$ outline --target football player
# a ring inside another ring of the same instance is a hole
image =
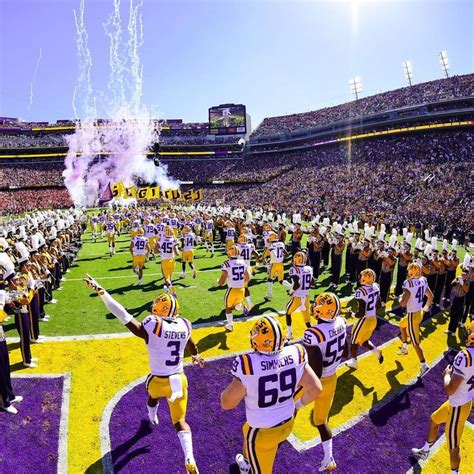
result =
[[[471,412],[474,386],[474,321],[471,321],[468,327],[467,340],[467,347],[456,355],[452,366],[450,365],[444,370],[444,388],[449,399],[441,405],[431,416],[428,436],[424,446],[419,449],[413,447],[412,452],[417,459],[427,459],[431,448],[438,437],[439,425],[444,423],[450,456],[451,474],[458,474],[460,465],[460,444],[464,426]]]
[[[104,229],[107,235],[107,239],[109,246],[109,250],[110,256],[111,256],[116,253],[115,250],[115,236],[119,231],[113,215],[110,214],[107,218],[107,219],[103,226],[103,231]]]
[[[332,443],[332,432],[328,423],[329,415],[335,395],[337,380],[337,369],[346,349],[346,320],[340,316],[341,305],[338,297],[334,293],[325,292],[315,297],[313,309],[313,315],[319,322],[305,331],[303,342],[308,354],[309,364],[321,381],[322,391],[314,401],[313,420],[320,434],[324,455],[319,471],[333,471],[337,466],[333,456]]]
[[[271,232],[268,237],[268,240],[270,244],[270,266],[268,274],[267,283],[268,287],[267,292],[264,298],[269,299],[273,298],[273,282],[276,278],[279,284],[283,284],[284,278],[284,260],[288,255],[284,243],[279,241],[278,235],[275,232]]]
[[[203,216],[204,222],[204,240],[205,242],[206,252],[208,252],[210,247],[210,249],[212,258],[214,255],[214,223],[213,221],[208,214],[204,214]]]
[[[222,286],[227,282],[228,288],[224,298],[227,324],[226,322],[225,328],[229,331],[233,331],[233,310],[242,310],[246,316],[248,313],[245,302],[245,286],[249,280],[249,275],[248,268],[244,261],[239,256],[238,248],[233,244],[227,251],[228,259],[221,266],[221,276],[215,285]]]
[[[382,352],[369,340],[377,326],[377,317],[376,312],[381,307],[380,292],[379,286],[375,281],[376,275],[373,269],[365,269],[360,273],[359,280],[361,286],[356,290],[354,298],[358,305],[357,313],[352,313],[351,316],[358,318],[358,322],[352,326],[351,343],[351,358],[345,363],[349,368],[357,369],[357,355],[359,346],[363,346],[372,351],[380,363],[384,362]]]
[[[258,267],[260,258],[258,253],[256,250],[254,245],[251,241],[246,234],[240,234],[238,240],[237,247],[239,251],[239,255],[244,261],[247,266],[249,275],[249,281],[245,285],[245,298],[247,303],[248,313],[253,309],[254,305],[251,298],[250,293],[248,286],[250,279],[256,271]],[[256,262],[254,267],[251,266],[251,261],[252,257],[255,257]]]
[[[286,307],[287,339],[289,342],[292,337],[292,314],[296,312],[301,312],[307,327],[310,327],[310,309],[309,292],[313,277],[313,268],[307,264],[307,255],[302,251],[297,251],[293,257],[291,266],[289,273],[291,281],[289,292],[291,299]],[[285,285],[289,282],[284,282]]]
[[[185,349],[189,350],[192,356],[192,363],[204,367],[204,360],[199,356],[197,347],[191,336],[191,323],[186,319],[179,316],[179,304],[175,297],[169,294],[163,294],[158,296],[152,304],[152,314],[146,317],[141,323],[130,315],[124,307],[110,296],[91,276],[87,275],[86,282],[100,297],[109,311],[121,321],[132,333],[145,341],[149,357],[150,373],[146,381],[146,387],[149,395],[147,403],[148,416],[152,425],[158,425],[157,411],[160,398],[166,398],[168,403],[171,417],[184,453],[186,470],[189,473],[199,474],[194,458],[191,429],[185,419],[188,399],[188,383],[183,368],[183,362]]]
[[[398,353],[400,355],[404,355],[408,354],[407,340],[409,334],[411,342],[420,361],[421,366],[419,377],[421,377],[430,369],[426,363],[422,347],[420,341],[419,327],[422,321],[423,316],[423,312],[428,312],[433,301],[433,294],[429,288],[426,278],[422,276],[422,269],[419,263],[412,262],[408,265],[407,272],[408,277],[403,284],[403,293],[399,300],[401,306],[406,309],[407,313],[400,323],[401,338],[403,343]],[[427,299],[425,306],[423,304],[425,296]]]
[[[90,218],[91,229],[93,241],[96,242],[98,233],[98,224],[99,220],[97,215],[96,214],[92,214]]]
[[[228,251],[230,247],[235,245],[235,241],[236,233],[235,228],[232,222],[233,221],[227,220],[224,225],[224,229],[223,230],[225,238],[226,248]]]
[[[237,356],[233,362],[232,371],[233,379],[221,395],[221,407],[225,410],[235,409],[244,399],[246,411],[246,422],[243,427],[244,447],[243,454],[237,454],[236,460],[241,473],[252,473],[271,474],[279,444],[286,440],[293,428],[295,411],[312,402],[322,391],[321,383],[307,362],[306,350],[299,344],[283,347],[284,340],[279,322],[271,317],[264,316],[259,318],[253,325],[250,334],[252,348],[254,352]],[[303,396],[295,403],[294,396],[299,386],[304,388]]]
[[[182,278],[185,278],[186,272],[185,273],[186,263],[188,263],[192,271],[192,275],[194,280],[196,277],[196,269],[194,265],[194,248],[196,244],[196,235],[191,231],[190,226],[184,225],[181,231],[182,235],[181,239],[182,245]]]
[[[142,285],[143,270],[144,268],[145,262],[151,249],[150,244],[148,239],[145,235],[145,232],[143,228],[138,228],[136,237],[132,239],[129,248],[133,258],[132,266],[134,271],[137,275],[138,280],[137,285]]]
[[[148,239],[150,248],[151,249],[148,255],[147,256],[147,260],[153,256],[155,256],[154,251],[154,250],[156,246],[156,226],[148,219],[144,219],[143,225],[145,238],[146,237]]]
[[[164,287],[165,291],[171,291],[174,295],[176,292],[172,282],[172,276],[175,266],[175,256],[179,254],[178,243],[176,238],[174,235],[174,231],[171,226],[167,225],[164,229],[162,238],[159,243],[161,262],[161,267],[163,278],[165,282]]]

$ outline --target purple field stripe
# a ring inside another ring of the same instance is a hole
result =
[[[406,472],[414,461],[410,457],[410,448],[424,444],[430,414],[447,398],[444,394],[441,373],[448,362],[442,361],[417,384],[405,388],[402,393],[380,408],[373,411],[360,422],[334,438],[334,453],[340,468],[339,472],[350,474],[386,472],[392,474]],[[219,396],[222,390],[231,379],[230,370],[232,358],[209,363],[203,371],[193,367],[187,367],[190,390],[187,420],[192,428],[196,460],[201,471],[208,474],[217,473],[238,472],[233,461],[236,453],[241,452],[244,411],[242,406],[231,412],[221,411],[219,404]],[[150,466],[156,466],[156,472],[178,473],[183,471],[183,455],[174,429],[171,425],[166,401],[162,401],[159,410],[160,425],[152,430],[148,423],[146,415],[146,393],[144,385],[134,388],[119,401],[112,414],[110,427],[113,465],[116,472],[150,472]],[[320,445],[299,454],[288,442],[281,445],[275,466],[274,473],[302,473],[315,472],[322,456],[322,449]],[[387,377],[393,380],[394,390],[399,389],[396,384],[396,375],[404,369],[400,363],[395,362],[390,366],[383,366]],[[336,396],[336,402],[350,403],[350,399],[341,391]],[[375,403],[380,402],[373,392],[369,392]],[[340,388],[351,382],[347,379]],[[318,431],[314,428],[315,438]]]
[[[0,434],[1,438],[0,459],[0,470],[1,474],[20,473],[56,473],[58,468],[59,434],[63,385],[63,377],[55,378],[13,378],[12,383],[15,394],[24,396],[24,400],[16,405],[19,413],[13,416],[0,411]]]

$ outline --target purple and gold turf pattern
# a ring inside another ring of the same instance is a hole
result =
[[[437,364],[424,378],[413,385],[404,387],[388,403],[374,398],[375,408],[359,422],[334,438],[334,452],[341,473],[349,474],[389,472],[393,474],[406,472],[415,462],[410,453],[412,447],[421,446],[425,439],[430,415],[446,398],[442,384],[442,372],[452,357],[448,357]],[[233,460],[236,453],[241,452],[244,412],[243,405],[231,412],[221,411],[219,404],[219,394],[231,378],[230,373],[231,357],[209,363],[204,372],[192,367],[186,368],[190,389],[190,400],[187,420],[192,427],[196,460],[202,473],[213,473],[239,472]],[[183,456],[177,437],[170,421],[166,402],[161,402],[159,410],[160,425],[151,430],[146,414],[146,393],[144,385],[140,384],[129,392],[119,401],[112,414],[110,429],[113,465],[116,472],[148,472],[155,466],[156,472],[182,473]],[[302,473],[315,472],[322,457],[321,445],[299,453],[287,441],[280,448],[275,465],[274,473]],[[318,431],[314,428],[315,437]],[[388,377],[396,375],[388,373]],[[399,370],[403,370],[400,363]]]
[[[23,401],[17,405],[19,413],[14,416],[4,413],[0,413],[0,435],[1,439],[0,456],[0,470],[1,474],[34,473],[46,474],[58,472],[59,433],[61,414],[63,383],[63,377],[53,378],[13,378],[12,383],[15,393],[24,397]]]

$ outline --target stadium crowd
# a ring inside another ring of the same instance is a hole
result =
[[[474,96],[474,74],[459,76],[453,76],[447,79],[442,79],[414,85],[366,97],[339,105],[320,109],[310,112],[265,118],[258,128],[253,132],[252,138],[291,132],[296,130],[310,128],[346,119],[368,115],[389,110],[431,102],[449,99]]]

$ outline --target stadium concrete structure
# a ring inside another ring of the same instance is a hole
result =
[[[277,213],[301,213],[309,222],[317,214],[341,220],[356,217],[392,228],[428,229],[439,238],[468,245],[473,233],[472,180],[474,153],[474,73],[420,84],[308,113],[266,118],[242,146],[239,135],[209,137],[208,123],[185,123],[178,120],[161,123],[161,142],[149,151],[150,158],[166,163],[170,174],[188,184],[182,187],[204,187],[204,202],[265,209]],[[159,409],[160,426],[151,429],[146,419],[144,381],[149,367],[142,342],[134,338],[89,295],[81,279],[90,271],[121,300],[129,291],[134,314],[142,319],[162,282],[153,263],[145,280],[145,290],[131,288],[127,235],[118,239],[118,256],[105,260],[106,243],[93,241],[88,231],[75,263],[56,296],[58,303],[47,307],[52,321],[40,327],[47,338],[33,349],[40,362],[39,367],[25,370],[12,322],[6,326],[15,391],[25,396],[16,418],[0,415],[2,438],[0,472],[164,472],[182,472],[182,456],[164,402]],[[411,455],[411,448],[423,442],[430,413],[445,399],[441,374],[459,346],[457,341],[449,347],[446,342],[447,310],[426,314],[422,325],[423,345],[431,371],[418,381],[418,362],[412,357],[401,360],[397,355],[401,309],[393,299],[378,318],[379,324],[372,341],[384,351],[385,363],[381,367],[369,352],[361,353],[357,373],[342,366],[339,370],[338,393],[330,418],[339,473],[364,473],[448,472],[449,466],[445,435],[438,439],[428,460],[418,463]],[[207,299],[210,314],[193,314],[193,336],[208,364],[201,372],[187,360],[185,369],[191,389],[188,416],[193,429],[196,461],[202,473],[239,472],[233,459],[241,444],[241,426],[245,416],[242,407],[234,413],[220,411],[218,395],[231,379],[230,370],[234,356],[249,350],[248,336],[251,320],[236,320],[234,333],[223,332],[220,310],[222,294],[207,291],[214,281],[225,252],[211,260],[201,248],[197,258],[198,282],[184,282],[177,288],[185,312],[192,313],[193,299]],[[63,135],[73,132],[75,122],[23,123],[11,118],[0,118],[0,210],[5,221],[12,215],[44,208],[67,208],[73,204],[62,181],[63,161],[68,148]],[[311,421],[311,406],[299,412],[292,435],[282,446],[275,465],[275,473],[315,473],[322,455],[321,441]],[[462,455],[465,472],[474,464],[474,418],[472,413],[463,435]],[[286,295],[280,295],[272,304],[260,304],[259,312],[277,314]],[[356,322],[349,312],[349,295],[341,293],[349,328]],[[295,321],[295,333],[303,334],[303,320]],[[71,315],[70,303],[73,299],[80,314]],[[261,275],[254,286],[263,287],[266,279]],[[263,300],[263,291],[255,289],[256,300]]]

